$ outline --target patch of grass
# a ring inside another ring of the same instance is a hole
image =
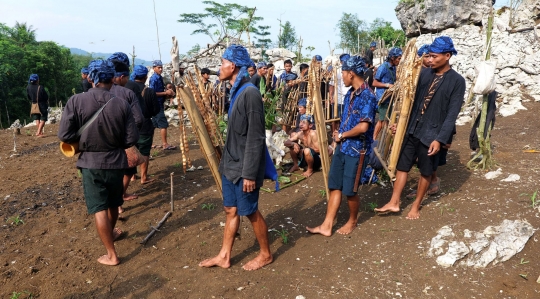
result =
[[[440,215],[442,216],[444,213],[444,211],[451,212],[455,212],[456,209],[451,207],[448,207],[447,205],[443,205],[445,206],[440,207]]]
[[[516,265],[524,265],[529,263],[530,262],[523,259],[525,258],[521,258],[520,262],[518,262],[520,263]]]
[[[322,198],[326,198],[326,190],[322,190],[322,189],[318,191],[319,196]]]
[[[208,244],[204,241],[202,242],[201,242],[200,246],[204,246]]]
[[[536,190],[531,197],[531,205],[533,209],[534,209],[537,203],[536,199],[538,190]]]
[[[182,167],[182,164],[179,162],[175,163],[172,165],[175,167]]]
[[[82,178],[82,173],[80,168],[79,170],[78,168],[77,173],[78,178]]]
[[[26,135],[29,136],[31,136],[31,133],[29,129],[26,130]]]
[[[283,229],[281,230],[277,230],[275,231],[278,236],[280,237],[283,244],[288,244],[288,242],[289,232],[287,230]]]
[[[151,156],[153,157],[157,157],[158,156],[160,151],[157,149],[153,149],[151,152]]]
[[[10,299],[19,299],[21,295],[26,294],[26,298],[29,299],[33,299],[34,297],[34,296],[31,292],[27,291],[21,292],[16,292],[14,291],[10,297]]]
[[[214,210],[216,207],[217,206],[213,203],[206,203],[202,205],[202,209],[205,210]]]
[[[369,202],[365,208],[372,212],[374,212],[374,209],[378,207],[376,206],[378,206],[376,202]]]
[[[9,218],[8,218],[6,222],[12,222],[9,224],[15,225],[24,224],[24,221],[19,217],[21,216],[13,216]]]
[[[10,299],[17,299],[23,294],[20,292],[16,292],[14,291],[11,296]]]

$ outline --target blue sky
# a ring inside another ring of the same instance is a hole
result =
[[[120,52],[130,53],[134,45],[137,58],[147,60],[160,59],[156,34],[156,23],[154,17],[154,6],[152,0],[95,0],[91,1],[53,0],[0,0],[2,3],[0,11],[0,22],[12,27],[16,21],[24,22],[36,28],[37,40],[51,40],[68,47],[78,48],[91,52]],[[376,18],[382,18],[391,22],[395,28],[401,28],[393,10],[399,0],[251,0],[229,0],[223,1],[215,0],[220,3],[236,3],[257,8],[257,14],[265,19],[259,24],[271,26],[271,39],[276,41],[279,28],[279,17],[284,21],[290,21],[304,41],[304,47],[311,46],[316,47],[312,54],[329,55],[328,40],[334,48],[339,39],[336,24],[344,12],[357,13],[359,18],[369,23]],[[184,54],[197,43],[204,47],[212,41],[204,35],[190,35],[196,26],[177,22],[181,13],[202,13],[205,6],[198,0],[155,0],[155,4],[162,60],[166,62],[170,61],[171,36],[176,36],[179,41],[179,51]],[[499,0],[498,6],[508,1]]]

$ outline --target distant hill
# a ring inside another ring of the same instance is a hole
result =
[[[113,53],[98,53],[100,52],[94,53],[90,53],[84,50],[77,48],[70,48],[70,52],[75,55],[89,55],[91,54],[93,58],[102,58],[104,59],[109,57]],[[144,60],[137,58],[135,58],[135,64],[139,65],[140,64],[144,65],[145,66],[151,66],[153,62]]]

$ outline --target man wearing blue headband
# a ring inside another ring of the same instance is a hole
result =
[[[266,150],[264,124],[265,124],[263,102],[259,91],[249,80],[247,69],[251,64],[251,60],[246,49],[239,45],[231,45],[223,54],[219,77],[221,81],[228,80],[231,84],[231,101],[228,115],[227,136],[222,157],[219,166],[219,171],[222,176],[223,201],[226,218],[222,248],[217,256],[203,261],[198,265],[202,267],[209,267],[218,266],[224,268],[229,268],[232,248],[240,222],[240,216],[247,216],[253,227],[261,251],[258,256],[244,265],[243,270],[257,270],[272,262],[273,258],[269,246],[267,225],[258,207],[259,190],[263,183],[267,156]]]
[[[418,49],[417,53],[418,57],[423,57],[422,65],[424,68],[429,67],[430,67],[429,64],[428,59],[429,61],[429,46],[431,45],[425,44]]]
[[[137,145],[140,152],[145,158],[145,162],[141,164],[140,169],[141,172],[140,181],[143,185],[154,181],[154,179],[150,179],[147,174],[151,149],[153,140],[154,128],[151,118],[159,113],[160,109],[156,97],[155,91],[151,88],[146,87],[145,83],[147,79],[148,68],[142,65],[135,65],[132,74],[133,80],[128,81],[125,86],[136,94],[143,117],[143,122],[139,131],[140,136]],[[136,170],[127,171],[127,175],[132,174],[133,175]],[[134,176],[132,176],[131,180],[134,180]]]
[[[359,198],[357,191],[367,163],[367,158],[371,152],[371,145],[373,141],[373,134],[375,118],[376,97],[363,79],[364,73],[368,69],[363,58],[358,56],[352,56],[342,65],[342,75],[345,86],[351,87],[345,96],[344,109],[341,119],[339,130],[333,131],[333,138],[336,145],[328,176],[328,186],[330,193],[325,219],[321,225],[313,228],[307,227],[308,231],[314,234],[320,234],[331,237],[333,224],[341,202],[342,195],[346,195],[350,214],[347,223],[336,232],[340,234],[349,234],[356,228],[359,208]]]
[[[167,129],[169,125],[166,117],[164,113],[164,107],[165,97],[170,96],[174,96],[174,92],[171,90],[165,90],[165,85],[163,79],[161,75],[163,71],[163,65],[160,60],[156,60],[152,62],[154,72],[150,78],[149,83],[149,87],[153,89],[156,93],[158,104],[159,102],[160,110],[157,115],[152,118],[153,125],[160,130],[160,134],[162,141],[162,148],[165,150],[173,150],[177,147],[170,145],[167,141]]]
[[[373,83],[373,87],[376,87],[376,92],[377,100],[379,101],[378,106],[378,114],[379,120],[376,125],[374,133],[374,138],[377,139],[379,133],[383,126],[386,121],[386,117],[389,105],[390,99],[388,98],[381,102],[383,95],[387,89],[393,87],[396,80],[396,71],[397,67],[400,62],[403,53],[401,49],[397,47],[393,47],[389,52],[386,60],[383,64],[378,67],[377,72],[374,77]]]
[[[125,53],[119,52],[115,52],[107,59],[114,65],[115,71],[113,81],[113,85],[110,90],[111,93],[118,97],[126,100],[130,104],[135,122],[138,128],[141,128],[144,120],[138,98],[135,92],[125,87],[125,86],[129,80],[129,58]],[[128,194],[127,190],[132,177],[136,174],[136,167],[126,169],[123,182],[124,188],[124,200],[128,201],[133,200],[138,198],[138,196],[134,194]],[[123,211],[120,207],[120,212],[124,212]]]
[[[302,175],[306,177],[310,177],[314,171],[320,170],[321,164],[320,151],[317,132],[312,128],[313,120],[313,116],[305,113],[298,117],[300,118],[299,127],[300,131],[296,134],[292,134],[288,140],[284,142],[284,145],[290,149],[290,154],[293,161],[293,165],[287,172],[293,172],[301,168],[305,168],[305,172]]]
[[[139,136],[131,108],[126,100],[109,92],[112,87],[115,70],[112,62],[101,60],[93,60],[89,66],[89,78],[94,86],[86,92],[74,95],[67,102],[60,121],[58,136],[61,141],[69,143],[78,143],[80,152],[76,165],[81,171],[84,194],[88,214],[94,214],[95,221],[98,234],[108,253],[100,257],[97,262],[107,265],[116,265],[120,263],[114,244],[115,240],[121,236],[122,232],[119,228],[115,228],[118,217],[118,209],[123,203],[123,193],[122,182],[124,171],[128,166],[125,149],[136,144]],[[96,119],[80,132],[78,131],[103,107],[102,111],[98,113]]]
[[[285,84],[289,81],[296,79],[297,75],[293,72],[292,71],[292,67],[293,65],[291,60],[289,59],[288,59],[284,61],[284,69],[285,71],[280,75],[279,80],[279,85],[281,85]]]
[[[27,89],[27,97],[33,105],[34,104],[38,103],[39,113],[31,113],[32,118],[36,123],[37,131],[35,136],[40,137],[44,137],[44,127],[45,123],[48,119],[48,110],[49,106],[48,102],[49,100],[48,95],[44,87],[39,84],[39,76],[36,74],[31,74],[29,78]]]
[[[365,56],[366,64],[368,68],[373,68],[373,59],[374,53],[372,52],[376,50],[377,43],[374,41],[372,42],[371,42],[369,47],[365,52]]]
[[[433,171],[437,169],[440,147],[446,144],[453,134],[455,123],[463,102],[466,85],[463,77],[450,67],[449,61],[452,56],[458,54],[450,37],[442,36],[436,38],[429,47],[429,64],[431,68],[422,69],[419,79],[417,89],[400,155],[396,169],[396,179],[390,202],[376,211],[382,213],[400,212],[400,197],[407,180],[408,173],[416,160],[421,175],[418,185],[416,198],[406,219],[418,219],[420,206],[430,184]]]
[[[344,85],[342,75],[341,67],[337,69],[337,83],[332,79],[329,84],[329,96],[332,107],[331,110],[332,118],[336,118],[341,116],[343,109],[344,96],[348,92],[349,88]],[[350,58],[350,54],[340,54],[339,58],[341,66]],[[338,110],[338,115],[334,116],[333,113],[334,109],[333,106],[335,103],[337,99]],[[337,98],[335,100],[336,92],[337,87]]]
[[[266,82],[267,66],[266,62],[259,62],[257,65],[257,73],[256,73],[252,76],[251,77],[250,82],[258,88],[260,89],[261,84],[261,80],[265,85],[266,87]]]
[[[89,71],[87,67],[83,67],[81,70],[81,74],[82,82],[81,81],[82,87],[82,91],[87,93],[88,89],[92,88],[92,84],[88,81],[88,75]]]

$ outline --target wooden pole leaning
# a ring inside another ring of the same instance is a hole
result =
[[[219,191],[219,193],[222,197],[222,184],[221,177],[218,170],[220,161],[217,154],[200,112],[195,102],[195,100],[189,89],[178,89],[184,102],[185,107],[192,124],[192,127],[195,132],[202,151],[206,159]]]
[[[310,70],[311,91],[312,101],[314,108],[314,115],[316,127],[320,148],[320,153],[321,163],[326,193],[327,200],[329,200],[329,196],[328,179],[330,167],[330,161],[328,150],[328,140],[326,130],[325,116],[323,107],[322,98],[320,87],[320,81],[318,81],[320,64],[316,63],[311,63]]]

